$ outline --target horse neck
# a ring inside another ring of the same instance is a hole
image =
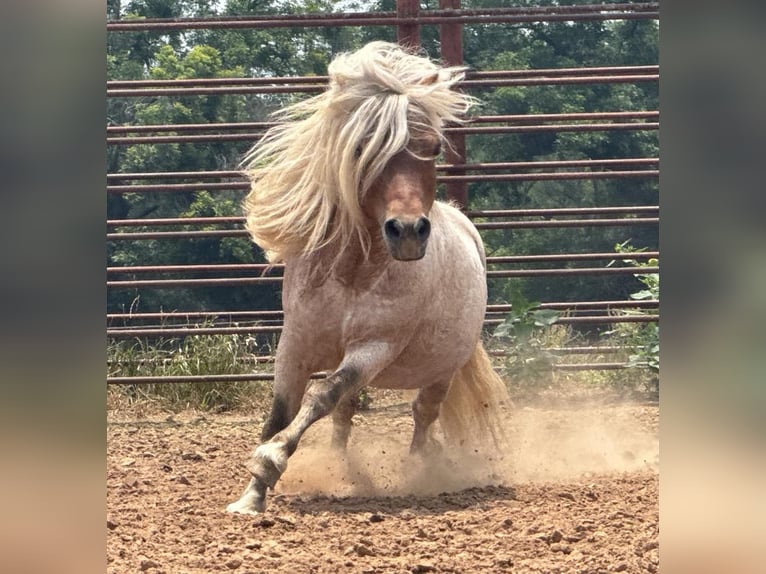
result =
[[[352,234],[345,243],[337,240],[325,246],[309,256],[311,271],[312,282],[315,286],[324,283],[328,278],[332,277],[342,284],[355,288],[365,288],[385,271],[388,265],[392,260],[378,228],[377,224],[368,224],[367,235],[370,239],[368,247],[363,246],[362,241],[356,233]]]

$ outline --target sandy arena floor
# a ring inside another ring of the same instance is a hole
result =
[[[425,462],[407,454],[412,425],[406,396],[399,396],[356,416],[347,456],[339,457],[329,449],[330,423],[323,420],[308,431],[262,516],[227,515],[223,508],[239,496],[249,477],[241,464],[256,443],[264,413],[248,416],[189,413],[140,418],[118,413],[109,414],[107,483],[108,573],[313,573],[524,572],[557,573],[658,572],[658,405],[604,401],[553,406],[517,408],[506,416],[511,443],[506,452],[447,452],[440,460]]]

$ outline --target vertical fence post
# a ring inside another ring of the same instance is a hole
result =
[[[397,40],[400,45],[405,46],[417,47],[420,46],[420,25],[416,23],[399,23],[397,29]],[[402,18],[413,18],[419,16],[419,0],[397,0],[397,17]]]
[[[463,28],[462,23],[442,23],[440,29],[441,57],[444,63],[450,66],[459,66],[463,64],[463,40],[462,36]],[[445,151],[445,159],[448,164],[464,164],[466,157],[465,134],[451,134],[448,138],[449,145]],[[467,208],[468,200],[467,182],[447,182],[446,187],[447,198],[455,202],[463,209]],[[458,10],[461,6],[460,0],[439,0],[440,9],[445,10],[453,9]],[[464,175],[464,170],[449,171],[451,175]]]

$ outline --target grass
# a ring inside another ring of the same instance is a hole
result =
[[[234,335],[193,335],[180,339],[160,339],[150,342],[140,339],[112,341],[106,349],[109,376],[186,376],[270,372],[273,365],[260,362],[256,359],[262,351],[251,336]],[[107,408],[112,411],[127,410],[146,412],[177,412],[190,409],[219,412],[262,408],[264,402],[270,402],[271,384],[268,380],[218,383],[163,383],[110,385],[107,395]]]
[[[622,347],[616,354],[553,354],[548,349],[589,345],[567,325],[553,324],[536,329],[525,339],[491,338],[487,343],[488,349],[503,349],[506,355],[495,359],[496,367],[507,383],[512,397],[522,403],[538,400],[548,395],[569,396],[573,394],[610,392],[625,395],[657,391],[658,375],[649,369],[639,367],[616,370],[594,370],[576,371],[555,369],[557,363],[576,364],[606,362],[628,363],[633,351],[622,343],[637,337],[625,336],[624,330],[598,342],[600,346],[612,345]],[[109,376],[177,376],[271,372],[274,364],[260,359],[275,348],[275,341],[260,345],[252,336],[234,334],[230,335],[193,335],[182,338],[157,339],[150,343],[143,339],[113,340],[107,347]],[[187,410],[218,412],[234,411],[253,412],[266,410],[271,400],[271,381],[266,381],[218,383],[166,383],[110,385],[107,394],[107,408],[111,413],[128,412],[138,415],[154,413],[175,413]],[[369,407],[374,397],[362,390],[362,407]],[[626,324],[625,329],[639,330],[641,326],[637,324]]]
[[[575,331],[568,325],[558,323],[536,329],[525,339],[492,339],[489,344],[491,348],[502,349],[506,352],[503,357],[496,359],[497,370],[506,380],[511,396],[520,403],[537,402],[541,397],[554,396],[559,399],[579,395],[606,394],[624,396],[644,396],[656,394],[659,382],[658,375],[642,365],[619,369],[594,369],[580,370],[556,368],[557,364],[575,365],[610,363],[629,364],[634,355],[637,338],[626,338],[621,330],[619,336],[615,333],[599,337],[587,337]],[[568,347],[612,347],[618,350],[608,352],[574,353],[552,352],[551,349],[564,349]],[[633,330],[641,328],[639,324],[629,323],[626,328]]]

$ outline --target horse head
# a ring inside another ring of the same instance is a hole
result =
[[[440,154],[441,142],[437,133],[416,134],[411,138],[407,147],[392,157],[366,194],[362,208],[368,219],[378,226],[388,252],[395,260],[408,261],[421,259],[425,254],[431,230],[431,225],[428,216],[435,199],[436,187],[436,157]]]
[[[424,57],[386,42],[371,42],[356,52],[337,55],[328,67],[328,90],[284,108],[274,116],[279,121],[246,156],[247,173],[251,181],[251,190],[245,200],[246,226],[254,241],[263,248],[270,263],[326,249],[335,258],[326,264],[330,269],[350,247],[359,246],[366,255],[381,252],[372,244],[383,245],[395,260],[414,261],[425,256],[431,229],[429,215],[436,193],[436,161],[447,124],[463,122],[465,113],[475,100],[453,88],[465,75],[462,67],[442,67]]]

